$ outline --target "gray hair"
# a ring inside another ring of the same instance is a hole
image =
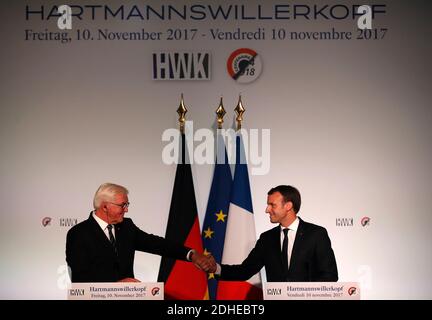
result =
[[[114,196],[118,194],[126,194],[126,196],[129,192],[126,188],[120,185],[115,184],[111,183],[105,183],[101,185],[100,185],[95,194],[93,202],[94,209],[98,209],[103,201],[113,200]]]

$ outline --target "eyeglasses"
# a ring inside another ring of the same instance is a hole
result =
[[[120,207],[124,210],[129,207],[130,203],[128,202],[120,204],[112,203],[113,202],[109,202],[107,203],[113,204]]]

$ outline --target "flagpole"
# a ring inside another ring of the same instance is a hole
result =
[[[221,96],[219,105],[215,112],[217,116],[217,119],[218,129],[222,129],[222,125],[224,121],[223,119],[226,113],[226,112],[223,105],[223,97]]]
[[[177,110],[177,112],[179,116],[179,120],[180,130],[181,134],[184,134],[185,122],[186,119],[185,116],[188,110],[187,109],[184,104],[183,93],[181,95],[181,99],[180,104]]]
[[[241,98],[241,94],[240,93],[238,103],[235,109],[233,110],[235,111],[237,115],[236,119],[237,125],[236,131],[238,131],[241,129],[241,125],[243,120],[243,113],[245,112],[245,108],[243,106]]]

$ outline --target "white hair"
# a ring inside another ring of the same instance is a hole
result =
[[[127,195],[129,192],[126,188],[120,185],[115,184],[111,183],[105,183],[101,185],[100,185],[95,194],[93,202],[94,209],[98,209],[103,201],[108,201],[108,200],[112,201],[114,200],[114,196],[118,194],[123,194]]]

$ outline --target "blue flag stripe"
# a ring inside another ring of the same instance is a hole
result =
[[[250,188],[247,164],[245,163],[240,163],[240,159],[246,159],[243,144],[243,140],[241,135],[237,135],[236,140],[236,163],[235,170],[234,179],[231,197],[231,202],[236,205],[248,211],[248,212],[253,213],[253,209]]]

